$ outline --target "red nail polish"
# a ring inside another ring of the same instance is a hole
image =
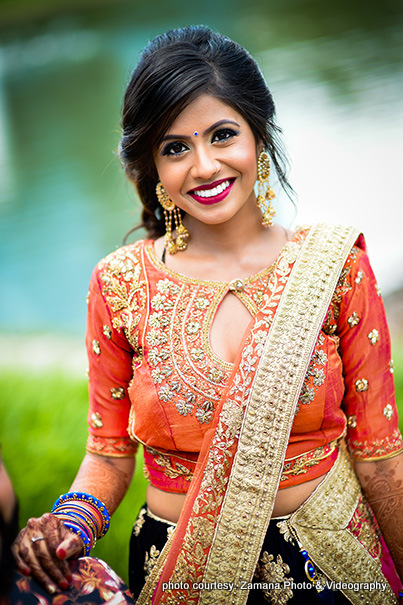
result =
[[[63,590],[67,590],[69,586],[69,582],[68,584],[67,580],[62,580],[59,584],[62,589]]]
[[[66,551],[62,548],[58,548],[57,553],[58,558],[62,560],[64,560],[66,557]]]

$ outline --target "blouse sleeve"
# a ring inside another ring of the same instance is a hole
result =
[[[381,293],[374,276],[362,239],[361,244],[364,249],[354,247],[344,268],[344,292],[341,298],[340,313],[338,320],[338,335],[340,339],[340,353],[342,358],[345,389],[343,408],[347,417],[347,444],[352,457],[359,462],[385,458],[395,455],[403,449],[403,442],[398,426],[398,415],[395,400],[390,338]]]
[[[102,279],[101,263],[93,272],[89,286],[86,344],[89,363],[89,409],[88,418],[89,432],[86,451],[107,456],[122,457],[134,456],[139,444],[131,439],[127,430],[130,411],[130,402],[127,389],[132,376],[132,362],[133,350],[122,332],[114,327],[112,310],[105,298],[103,292],[105,285]]]

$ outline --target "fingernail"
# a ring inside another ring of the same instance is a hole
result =
[[[65,550],[62,548],[58,548],[57,553],[58,558],[63,560],[64,559],[65,559],[67,554]]]
[[[63,590],[67,590],[69,586],[69,584],[67,580],[62,580],[59,584],[62,589]]]
[[[47,588],[47,590],[50,594],[54,594],[56,591],[55,587],[52,585],[48,585]]]
[[[31,572],[30,569],[31,568],[25,567],[21,570],[24,575],[29,576]]]

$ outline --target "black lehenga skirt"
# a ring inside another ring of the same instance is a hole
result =
[[[284,518],[271,519],[263,545],[255,575],[251,582],[252,588],[247,601],[248,605],[322,605],[347,605],[351,602],[340,591],[335,591],[326,586],[326,579],[317,569],[308,567],[312,564],[295,543],[286,540],[282,531]],[[146,580],[156,563],[161,552],[175,525],[155,516],[144,505],[134,525],[130,543],[129,582],[130,589],[135,599],[137,599]]]

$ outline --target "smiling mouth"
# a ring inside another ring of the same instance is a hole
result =
[[[230,178],[232,179],[227,179],[220,182],[216,185],[212,187],[210,186],[201,187],[194,190],[189,191],[189,195],[199,202],[207,204],[211,203],[215,203],[222,200],[227,196],[230,191],[235,180],[235,178]]]

